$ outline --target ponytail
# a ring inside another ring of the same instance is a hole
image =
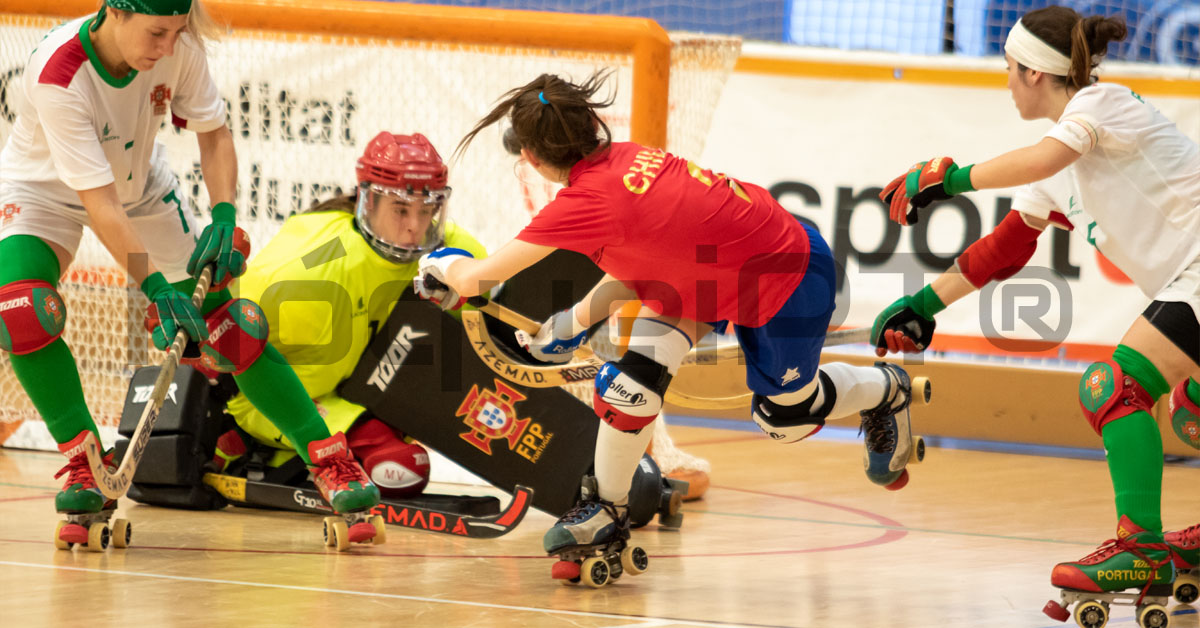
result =
[[[456,158],[467,147],[480,131],[508,115],[511,119],[512,140],[521,148],[528,149],[540,160],[557,169],[568,170],[577,162],[607,149],[612,140],[610,128],[598,115],[597,110],[611,106],[615,99],[615,94],[602,101],[592,99],[613,71],[601,69],[595,72],[584,82],[577,85],[550,74],[543,74],[524,86],[513,89],[504,94],[493,110],[483,117],[460,142],[454,153]],[[506,149],[510,142],[506,136]]]
[[[1123,40],[1127,34],[1127,28],[1123,19],[1098,16],[1091,16],[1077,20],[1071,31],[1071,68],[1066,85],[1075,89],[1080,89],[1094,82],[1092,72],[1106,54],[1110,42]]]

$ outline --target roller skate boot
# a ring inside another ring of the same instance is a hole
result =
[[[1175,599],[1182,604],[1190,604],[1196,601],[1200,595],[1200,523],[1189,528],[1165,534],[1165,540],[1171,550],[1175,567],[1177,572],[1173,592]]]
[[[55,531],[54,544],[57,549],[68,550],[77,545],[93,552],[104,551],[110,544],[117,548],[127,548],[131,539],[132,527],[126,519],[112,519],[117,506],[117,500],[107,498],[102,494],[90,469],[84,448],[84,440],[90,432],[85,430],[67,443],[58,445],[59,449],[68,459],[67,463],[54,477],[67,476],[62,489],[55,497],[56,511],[67,517],[58,523]],[[114,470],[113,452],[109,451],[104,457],[105,465]]]
[[[324,536],[326,546],[336,548],[338,552],[347,550],[351,543],[372,543],[378,545],[386,542],[386,532],[382,516],[371,514],[371,509],[380,502],[379,489],[372,483],[361,466],[352,456],[347,445],[345,435],[340,432],[329,438],[308,443],[308,453],[313,465],[309,467],[313,482],[322,496],[337,515],[324,518]]]
[[[1165,608],[1171,594],[1175,572],[1169,547],[1151,532],[1142,529],[1123,515],[1118,523],[1117,538],[1108,540],[1095,551],[1078,561],[1061,563],[1055,566],[1051,575],[1051,584],[1061,589],[1061,601],[1048,601],[1043,610],[1049,616],[1062,622],[1072,616],[1081,628],[1101,628],[1108,622],[1110,606],[1114,604],[1135,606],[1137,624],[1143,628],[1165,628],[1170,620]],[[1068,609],[1072,604],[1076,606],[1072,614]]]
[[[623,504],[617,505],[590,495],[563,515],[544,537],[544,548],[549,555],[557,555],[559,559],[552,569],[552,578],[563,580],[564,584],[583,582],[594,588],[599,588],[617,579],[623,574],[638,575],[648,568],[648,556],[643,548],[630,544],[629,507]]]
[[[864,435],[864,465],[867,477],[874,483],[891,490],[898,490],[908,483],[907,464],[923,461],[925,446],[923,439],[912,435],[909,409],[915,383],[925,402],[929,400],[931,390],[927,378],[910,379],[906,371],[899,366],[884,362],[876,362],[875,366],[884,371],[888,379],[885,401],[875,408],[861,412],[861,431]]]

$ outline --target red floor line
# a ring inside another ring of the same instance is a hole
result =
[[[25,501],[32,500],[47,499],[55,497],[56,493],[49,493],[46,494],[22,497],[4,498],[0,498],[0,502],[6,502]]]

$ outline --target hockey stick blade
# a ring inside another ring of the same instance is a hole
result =
[[[110,472],[103,462],[103,454],[93,432],[89,432],[84,439],[84,449],[90,469],[102,494],[108,499],[119,499],[127,493],[142,457],[180,361],[188,337],[185,330],[179,329],[161,366],[150,397],[144,408],[123,460],[116,471]],[[213,270],[211,265],[204,268],[191,297],[192,304],[199,310],[211,282]]]
[[[480,360],[498,375],[507,380],[531,388],[546,388],[559,387],[575,383],[592,380],[605,362],[588,352],[577,352],[575,361],[562,365],[550,364],[535,365],[513,359],[506,350],[500,348],[487,331],[482,312],[466,310],[462,312],[462,322],[471,346]]]
[[[495,538],[508,533],[522,521],[532,503],[533,489],[518,484],[508,505],[503,511],[492,515],[478,516],[443,511],[401,502],[383,502],[372,509],[371,513],[382,516],[386,524],[417,530],[471,538]],[[239,505],[263,506],[298,512],[330,515],[334,512],[316,490],[248,480],[244,478],[214,473],[206,473],[202,480],[227,499]]]

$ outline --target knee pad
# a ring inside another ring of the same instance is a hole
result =
[[[1196,449],[1200,449],[1200,408],[1190,398],[1186,392],[1191,378],[1182,381],[1176,385],[1170,396],[1168,408],[1172,423],[1172,427],[1178,437],[1185,443]]]
[[[1097,434],[1101,434],[1103,428],[1106,424],[1134,413],[1140,410],[1150,413],[1154,402],[1151,396],[1141,384],[1131,376],[1125,374],[1114,360],[1092,363],[1084,372],[1081,378],[1078,391],[1081,408],[1086,418]]]
[[[656,418],[663,404],[662,397],[672,378],[666,367],[634,351],[628,351],[618,362],[607,362],[596,375],[593,408],[596,414],[604,421],[620,431],[637,433]]]
[[[421,494],[430,479],[429,453],[420,445],[407,439],[380,420],[373,417],[362,419],[347,432],[348,446],[356,458],[360,460],[365,471],[384,497],[396,499],[412,497]]]
[[[202,371],[239,375],[252,365],[264,351],[267,343],[269,328],[264,313],[256,303],[247,299],[234,299],[208,314],[205,318],[210,336],[200,344],[200,355],[195,365]]]
[[[66,323],[66,307],[56,289],[50,283],[40,280],[22,280],[0,286],[0,349],[19,355],[31,353],[48,345],[61,336]]]
[[[797,404],[784,405],[766,396],[755,394],[752,399],[752,418],[762,431],[774,440],[783,443],[797,442],[815,434],[823,428],[828,411],[834,404],[832,380],[823,372],[818,369],[818,377],[797,392],[810,391],[805,399]],[[814,411],[813,406],[818,396],[823,394],[826,400]]]

